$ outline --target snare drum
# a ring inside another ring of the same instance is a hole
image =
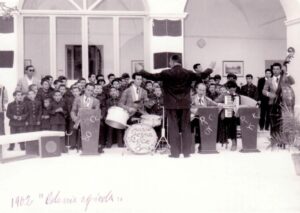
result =
[[[121,107],[113,106],[108,109],[108,114],[106,118],[105,123],[109,126],[118,129],[125,129],[127,126],[127,120],[129,119],[129,115],[127,111]]]
[[[129,150],[136,154],[145,154],[153,152],[155,149],[156,144],[158,139],[156,133],[153,128],[148,125],[140,124],[135,124],[131,126],[130,126],[125,132],[124,140],[126,145]]]
[[[151,126],[152,127],[160,126],[161,124],[161,117],[157,115],[149,114],[145,114],[147,115],[142,115],[141,118],[141,123],[147,125]]]

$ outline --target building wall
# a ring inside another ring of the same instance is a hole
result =
[[[185,66],[192,69],[193,64],[199,62],[206,68],[212,60],[217,62],[215,73],[222,74],[222,60],[239,60],[244,61],[244,74],[251,73],[254,75],[255,80],[259,77],[264,75],[265,64],[265,60],[283,60],[286,55],[286,28],[284,24],[284,13],[279,1],[269,0],[264,1],[259,7],[257,4],[250,4],[249,1],[210,0],[189,0],[186,7],[186,11],[189,15],[185,20]],[[198,48],[197,41],[202,38],[207,44],[202,48]],[[244,78],[239,78],[239,83],[245,83]],[[244,4],[236,4],[242,2]]]

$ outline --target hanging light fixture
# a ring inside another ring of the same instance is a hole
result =
[[[18,8],[16,7],[18,6],[12,7],[10,7],[6,5],[6,2],[0,1],[0,14],[2,17],[2,18],[6,19],[4,18],[9,18],[13,16],[11,15],[15,12],[19,12]]]

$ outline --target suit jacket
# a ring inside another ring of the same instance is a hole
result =
[[[250,85],[246,84],[247,85],[243,85],[241,88],[240,94],[251,98],[255,100],[257,100],[257,88],[256,86],[252,84]]]
[[[62,125],[66,124],[66,118],[68,109],[67,108],[67,104],[63,101],[65,100],[62,100],[58,102],[54,101],[52,101],[50,107],[50,124],[53,125]],[[61,108],[64,110],[61,112],[56,112],[57,108],[58,109]]]
[[[17,84],[16,90],[17,90],[21,91],[25,93],[28,92],[29,89],[27,88],[31,85],[28,85],[27,79],[25,75],[23,78],[19,79],[18,83]],[[36,86],[40,87],[40,80],[36,79],[38,78],[33,77],[32,79],[32,83],[38,85]]]
[[[91,96],[91,103],[87,106],[84,101],[84,95],[75,98],[73,102],[71,113],[71,117],[74,122],[76,122],[78,119],[78,115],[79,109],[83,108],[92,109],[100,109],[100,105],[99,100]]]
[[[106,102],[107,98],[105,94],[102,92],[102,93],[97,95],[95,98],[98,100],[99,100],[100,104],[100,106],[102,118],[103,120],[106,116],[107,107],[106,103],[107,104]]]
[[[209,98],[210,97],[204,96],[204,102],[202,106],[200,103],[199,97],[196,93],[196,95],[192,96],[191,113],[191,118],[193,119],[196,115],[198,108],[201,107],[218,106],[218,103]]]
[[[145,71],[141,71],[140,74],[144,77],[151,80],[158,81],[163,81],[163,89],[164,105],[166,109],[189,109],[191,104],[191,99],[190,95],[191,85],[193,81],[200,81],[208,76],[212,71],[211,69],[207,69],[201,73],[196,73],[189,70],[184,69],[181,65],[176,65],[170,69],[164,70],[161,72],[156,74],[152,74]]]
[[[7,109],[7,117],[10,119],[9,124],[11,126],[25,126],[25,121],[27,120],[28,116],[28,112],[27,105],[23,102],[19,102],[18,104],[15,100],[14,102],[9,103]],[[18,120],[14,119],[14,116],[20,116],[21,118],[21,120]]]
[[[37,122],[41,122],[42,108],[41,102],[37,100],[31,101],[33,100],[29,100],[27,101],[26,101],[28,112],[29,113],[27,122],[28,122],[29,125],[37,125]]]
[[[280,76],[279,82],[277,88],[274,82],[274,78],[271,78],[266,81],[264,85],[263,92],[262,92],[265,96],[269,97],[269,105],[271,105],[275,104],[276,100],[278,100],[279,96],[278,96],[282,86],[291,85],[293,85],[295,82],[293,76],[281,75]]]
[[[51,129],[50,122],[50,115],[51,117],[50,112],[51,114],[50,109],[51,108],[44,108],[42,109],[41,122],[41,129],[43,130],[47,130]]]
[[[266,80],[266,79],[267,78],[263,77],[258,80],[257,89],[258,100],[261,101],[262,104],[267,103],[269,102],[269,98],[263,94],[263,90]]]
[[[138,100],[135,100],[134,95],[135,92],[133,86],[130,86],[130,87],[125,90],[124,90],[122,94],[119,102],[119,106],[127,110],[130,108],[135,108],[135,104],[134,102]],[[140,87],[139,90],[139,95],[140,107],[139,109],[143,111],[145,110],[145,103],[147,106],[149,99],[148,101],[147,91],[144,89]]]
[[[47,98],[53,99],[52,98],[52,94],[53,95],[52,91],[49,89],[47,92],[42,89],[44,88],[39,88],[36,96],[36,99],[40,101],[41,102],[42,102]]]
[[[163,115],[163,107],[162,109],[163,103],[163,96],[157,97],[153,94],[150,98],[149,96],[149,105],[147,107],[147,112],[150,114],[161,115],[159,116]]]

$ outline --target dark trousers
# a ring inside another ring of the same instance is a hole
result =
[[[69,136],[70,144],[71,147],[76,147],[77,149],[81,149],[81,131],[80,127],[77,129],[73,128],[71,132],[70,133],[71,135]]]
[[[41,130],[51,130],[50,119],[42,119],[41,124]]]
[[[123,130],[113,128],[109,126],[108,127],[107,142],[107,146],[111,146],[115,141],[117,143],[119,147],[123,147],[124,146],[123,137]]]
[[[259,125],[261,130],[263,129],[268,130],[270,125],[270,107],[268,103],[263,103],[265,102],[261,103],[260,110],[260,116]]]
[[[40,131],[40,126],[36,125],[28,125],[26,128],[26,132],[33,132]]]
[[[191,123],[192,137],[194,137],[194,140],[192,146],[195,146],[195,144],[199,144],[198,149],[199,152],[201,149],[201,136],[200,127],[199,120],[200,119],[196,118],[192,120]],[[193,150],[195,149],[192,149],[192,152],[194,152]]]
[[[273,104],[275,105],[270,105],[270,134],[272,139],[280,138],[282,136],[281,131],[282,133],[282,115],[281,108],[280,104]]]
[[[4,112],[0,112],[0,135],[5,135],[5,131],[4,116]]]
[[[181,152],[185,155],[189,155],[191,153],[192,147],[192,137],[190,121],[190,109],[168,109],[166,110],[168,121],[168,130],[169,140],[171,147],[171,155],[174,156],[179,156]],[[181,131],[181,136],[180,134]]]
[[[10,126],[10,130],[11,134],[22,133],[26,132],[26,128],[22,126]],[[20,144],[19,142],[21,149],[21,150],[25,150],[25,144],[26,143],[22,142]],[[16,144],[10,144],[9,147],[9,149],[14,149],[15,145]]]
[[[104,146],[106,142],[107,134],[108,126],[106,125],[104,120],[102,119],[101,118],[100,125],[99,140],[99,146]]]
[[[270,130],[270,134],[272,138],[278,138],[280,136],[281,132],[282,125],[281,116],[271,115],[270,118],[270,124],[271,128]]]

